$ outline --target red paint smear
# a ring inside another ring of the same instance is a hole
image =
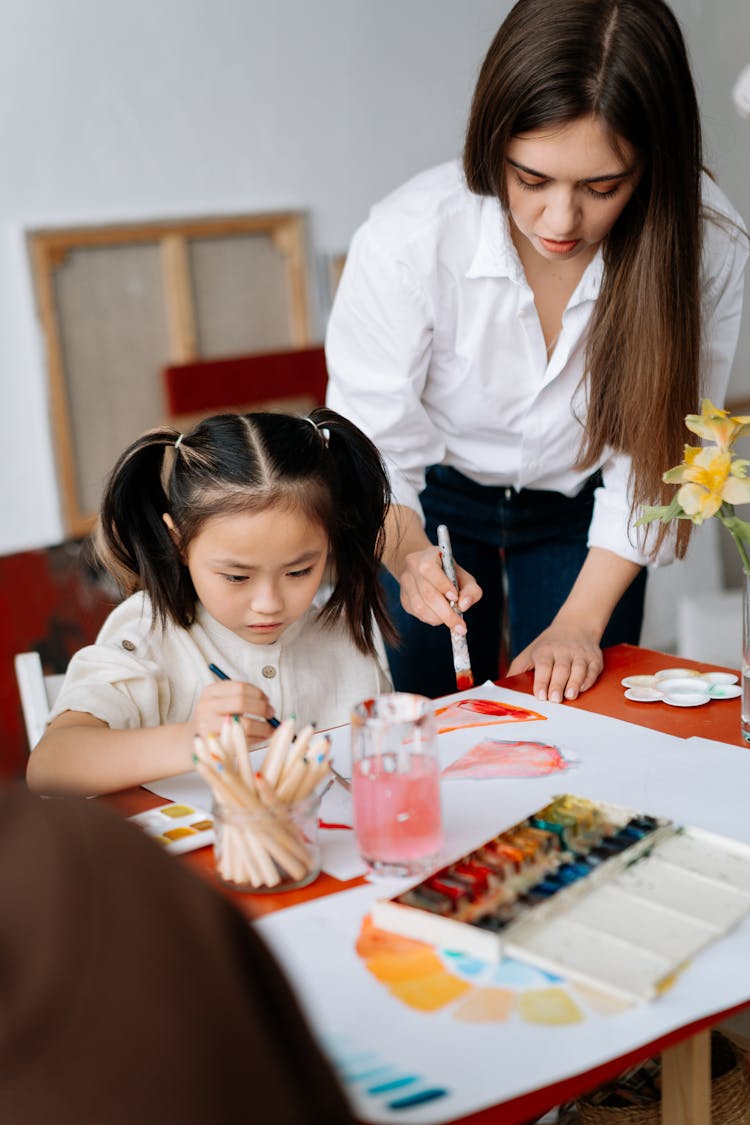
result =
[[[569,764],[558,748],[552,745],[535,742],[521,741],[485,740],[474,747],[469,752],[443,771],[442,776],[447,777],[487,779],[492,778],[529,778],[546,776],[552,773],[567,770]]]
[[[439,734],[466,727],[489,725],[501,723],[536,720],[542,720],[546,717],[538,713],[494,700],[480,699],[466,699],[449,704],[442,708],[437,709],[435,713],[438,720],[448,721],[446,726],[439,722],[438,727]]]
[[[457,690],[462,691],[468,690],[474,686],[474,680],[471,671],[462,671],[456,673]]]

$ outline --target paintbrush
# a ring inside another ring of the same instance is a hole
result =
[[[457,687],[459,691],[466,690],[474,686],[474,680],[470,662],[467,637],[451,629],[451,640]],[[442,567],[446,576],[458,593],[459,589],[457,581],[449,533],[447,526],[440,524],[437,529],[438,544],[440,551]],[[463,614],[455,601],[449,599],[451,606],[463,621]]]
[[[214,663],[209,663],[208,668],[217,678],[223,681],[229,681],[230,677]],[[280,721],[274,717],[270,717],[265,720],[273,729],[280,727]]]

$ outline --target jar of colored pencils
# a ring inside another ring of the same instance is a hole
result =
[[[275,809],[260,807],[252,809],[235,804],[215,802],[213,807],[215,836],[214,850],[217,871],[223,883],[235,890],[253,893],[276,893],[306,886],[320,874],[318,831],[320,794],[314,793],[297,802]]]
[[[208,784],[213,794],[216,869],[222,881],[234,889],[255,893],[284,891],[310,884],[320,872],[318,836],[319,809],[326,782],[330,780],[330,740],[325,736],[314,736],[313,727],[307,724],[295,737],[295,724],[290,718],[281,723],[270,740],[259,773],[253,769],[241,723],[237,717],[227,721],[219,736],[195,737],[193,758],[198,776]]]

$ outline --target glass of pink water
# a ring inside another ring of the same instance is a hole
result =
[[[371,870],[381,875],[400,876],[422,875],[436,865],[442,845],[442,821],[435,717],[431,699],[410,693],[391,693],[359,703],[352,714],[352,785],[355,833],[360,854]]]

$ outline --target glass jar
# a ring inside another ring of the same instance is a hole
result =
[[[256,810],[215,802],[213,809],[215,834],[214,853],[217,873],[224,884],[235,890],[251,893],[276,893],[306,886],[320,874],[320,861],[318,833],[320,794],[312,794],[299,803],[290,805],[277,812],[263,807]]]
[[[742,667],[741,671],[742,689],[741,714],[741,733],[745,742],[750,743],[750,573],[743,571],[742,578]]]
[[[442,846],[440,776],[433,700],[410,693],[391,693],[363,702],[355,707],[351,724],[352,786],[355,833],[360,854],[372,872],[386,876],[419,876],[435,866]]]

